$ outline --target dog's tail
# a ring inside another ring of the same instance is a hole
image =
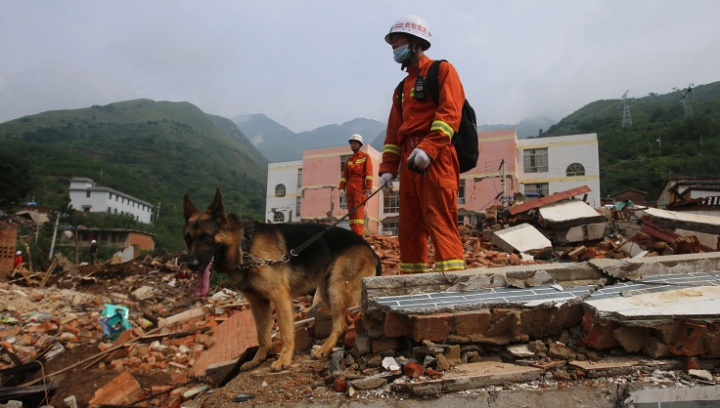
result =
[[[374,276],[381,276],[382,274],[382,264],[380,258],[375,253],[376,261],[376,275]]]

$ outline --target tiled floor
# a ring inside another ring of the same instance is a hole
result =
[[[378,305],[388,307],[394,311],[400,312],[431,308],[450,309],[457,307],[475,306],[481,308],[491,305],[506,304],[528,307],[547,302],[562,302],[587,297],[596,287],[591,285],[574,287],[562,290],[559,285],[546,285],[537,287],[521,289],[515,288],[496,288],[454,293],[448,293],[444,292],[402,296],[381,297],[370,300]]]

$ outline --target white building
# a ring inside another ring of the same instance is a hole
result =
[[[518,170],[517,174],[520,190],[526,194],[531,193],[540,193],[545,196],[586,185],[592,190],[588,193],[587,203],[595,209],[601,206],[600,196],[599,153],[597,133],[579,135],[522,139],[518,140]]]
[[[70,203],[73,208],[79,211],[112,214],[130,214],[136,221],[144,223],[152,223],[153,206],[146,202],[107,187],[97,186],[93,180],[88,178],[72,178],[70,181]]]
[[[270,223],[287,222],[300,222],[301,212],[302,180],[302,160],[278,163],[270,163],[268,166],[268,174],[266,204],[266,222]]]

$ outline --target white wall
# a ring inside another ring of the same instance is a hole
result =
[[[283,213],[285,222],[289,222],[291,217],[293,222],[297,222],[301,219],[296,213],[296,205],[297,197],[301,197],[302,188],[298,186],[298,173],[302,167],[302,160],[276,163],[268,164],[268,175],[266,199],[266,206],[265,221],[273,222],[274,218],[273,209]],[[284,184],[286,193],[284,197],[277,197],[275,194],[277,184]]]
[[[152,223],[153,206],[148,203],[133,197],[105,187],[97,186],[91,179],[81,178],[76,178],[71,180],[70,187],[70,203],[75,210],[99,213],[124,214],[131,214],[135,220],[145,223]]]
[[[548,137],[518,140],[518,164],[519,168],[517,174],[520,184],[548,183],[548,193],[551,194],[586,185],[591,189],[587,201],[589,205],[595,208],[600,207],[599,153],[597,134],[589,134],[553,137]],[[523,167],[525,149],[539,149],[548,148],[548,172],[540,173],[525,173]],[[583,165],[585,172],[584,176],[567,177],[566,173],[567,167],[573,163],[579,163]]]

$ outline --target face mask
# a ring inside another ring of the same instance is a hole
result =
[[[397,48],[393,50],[394,60],[398,63],[403,63],[406,59],[410,57],[411,52],[409,48],[409,45],[405,45]]]

